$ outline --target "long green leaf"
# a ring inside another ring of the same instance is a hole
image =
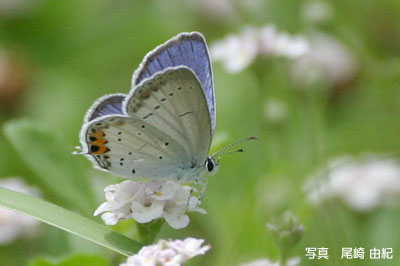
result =
[[[72,147],[68,145],[60,139],[30,122],[26,120],[18,120],[10,122],[5,125],[5,134],[11,143],[19,153],[21,157],[26,163],[43,185],[52,192],[52,197],[55,197],[65,205],[72,208],[82,210],[86,213],[92,213],[94,208],[93,197],[86,172],[86,168],[80,159],[72,155]]]
[[[32,217],[44,222],[76,235],[127,256],[138,251],[142,247],[139,243],[116,232],[107,227],[82,216],[40,199],[6,189],[0,187],[0,205],[10,209]]]

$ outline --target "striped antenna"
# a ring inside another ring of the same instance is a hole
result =
[[[253,137],[249,137],[241,139],[240,139],[226,146],[225,146],[218,150],[210,156],[213,158],[216,156],[224,154],[226,154],[238,152],[244,152],[243,148],[238,150],[232,151],[223,152],[226,150],[245,141],[251,140],[255,140],[259,138],[256,136],[251,136]]]

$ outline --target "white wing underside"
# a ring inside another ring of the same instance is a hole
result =
[[[124,115],[109,115],[98,118],[85,125],[81,133],[81,141],[83,150],[95,165],[101,169],[129,178],[166,179],[173,179],[185,181],[192,181],[198,178],[203,171],[205,162],[211,143],[212,134],[210,118],[205,97],[199,81],[194,73],[188,67],[178,67],[167,69],[143,81],[128,95],[123,104]]]

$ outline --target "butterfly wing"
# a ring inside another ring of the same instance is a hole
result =
[[[122,108],[122,104],[127,95],[125,94],[109,94],[111,95],[106,95],[98,99],[92,106],[86,114],[85,117],[84,122],[86,123],[95,119],[96,118],[107,115],[116,114],[123,114]]]
[[[156,48],[146,56],[133,76],[133,88],[145,79],[150,77],[156,73],[164,70],[170,67],[182,66],[186,66],[192,70],[198,78],[202,86],[209,111],[211,122],[212,133],[214,132],[216,115],[215,104],[215,99],[213,83],[211,63],[207,46],[204,36],[198,32],[193,32],[189,33],[182,33]]]
[[[122,105],[123,115],[112,114],[96,118],[85,125],[81,132],[81,141],[84,151],[97,167],[126,177],[156,179],[168,179],[175,178],[189,181],[201,174],[211,143],[211,123],[205,95],[200,82],[193,71],[186,67],[169,68],[143,81],[126,98]]]

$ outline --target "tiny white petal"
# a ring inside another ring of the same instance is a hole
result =
[[[112,213],[108,212],[107,213],[103,213],[101,217],[104,222],[108,225],[115,225],[118,221],[118,219],[116,215]]]
[[[198,206],[200,202],[198,197],[190,197],[188,202],[188,206],[190,210],[194,209]]]
[[[137,222],[142,223],[146,223],[158,218],[162,216],[164,206],[163,202],[152,202],[147,206],[139,202],[132,202],[131,207],[132,212],[132,216]]]
[[[159,200],[168,200],[174,198],[175,195],[177,191],[180,187],[181,186],[173,182],[168,182],[160,184],[159,184],[156,189],[153,190],[147,193],[152,198]]]
[[[109,206],[108,208],[108,204],[109,203],[105,202],[101,204],[95,211],[93,215],[96,216],[104,212],[109,211],[110,211]]]
[[[176,229],[180,229],[186,227],[189,223],[189,217],[185,214],[184,214],[177,212],[169,212],[171,213],[166,213],[165,212],[164,217],[166,221],[172,228]]]

